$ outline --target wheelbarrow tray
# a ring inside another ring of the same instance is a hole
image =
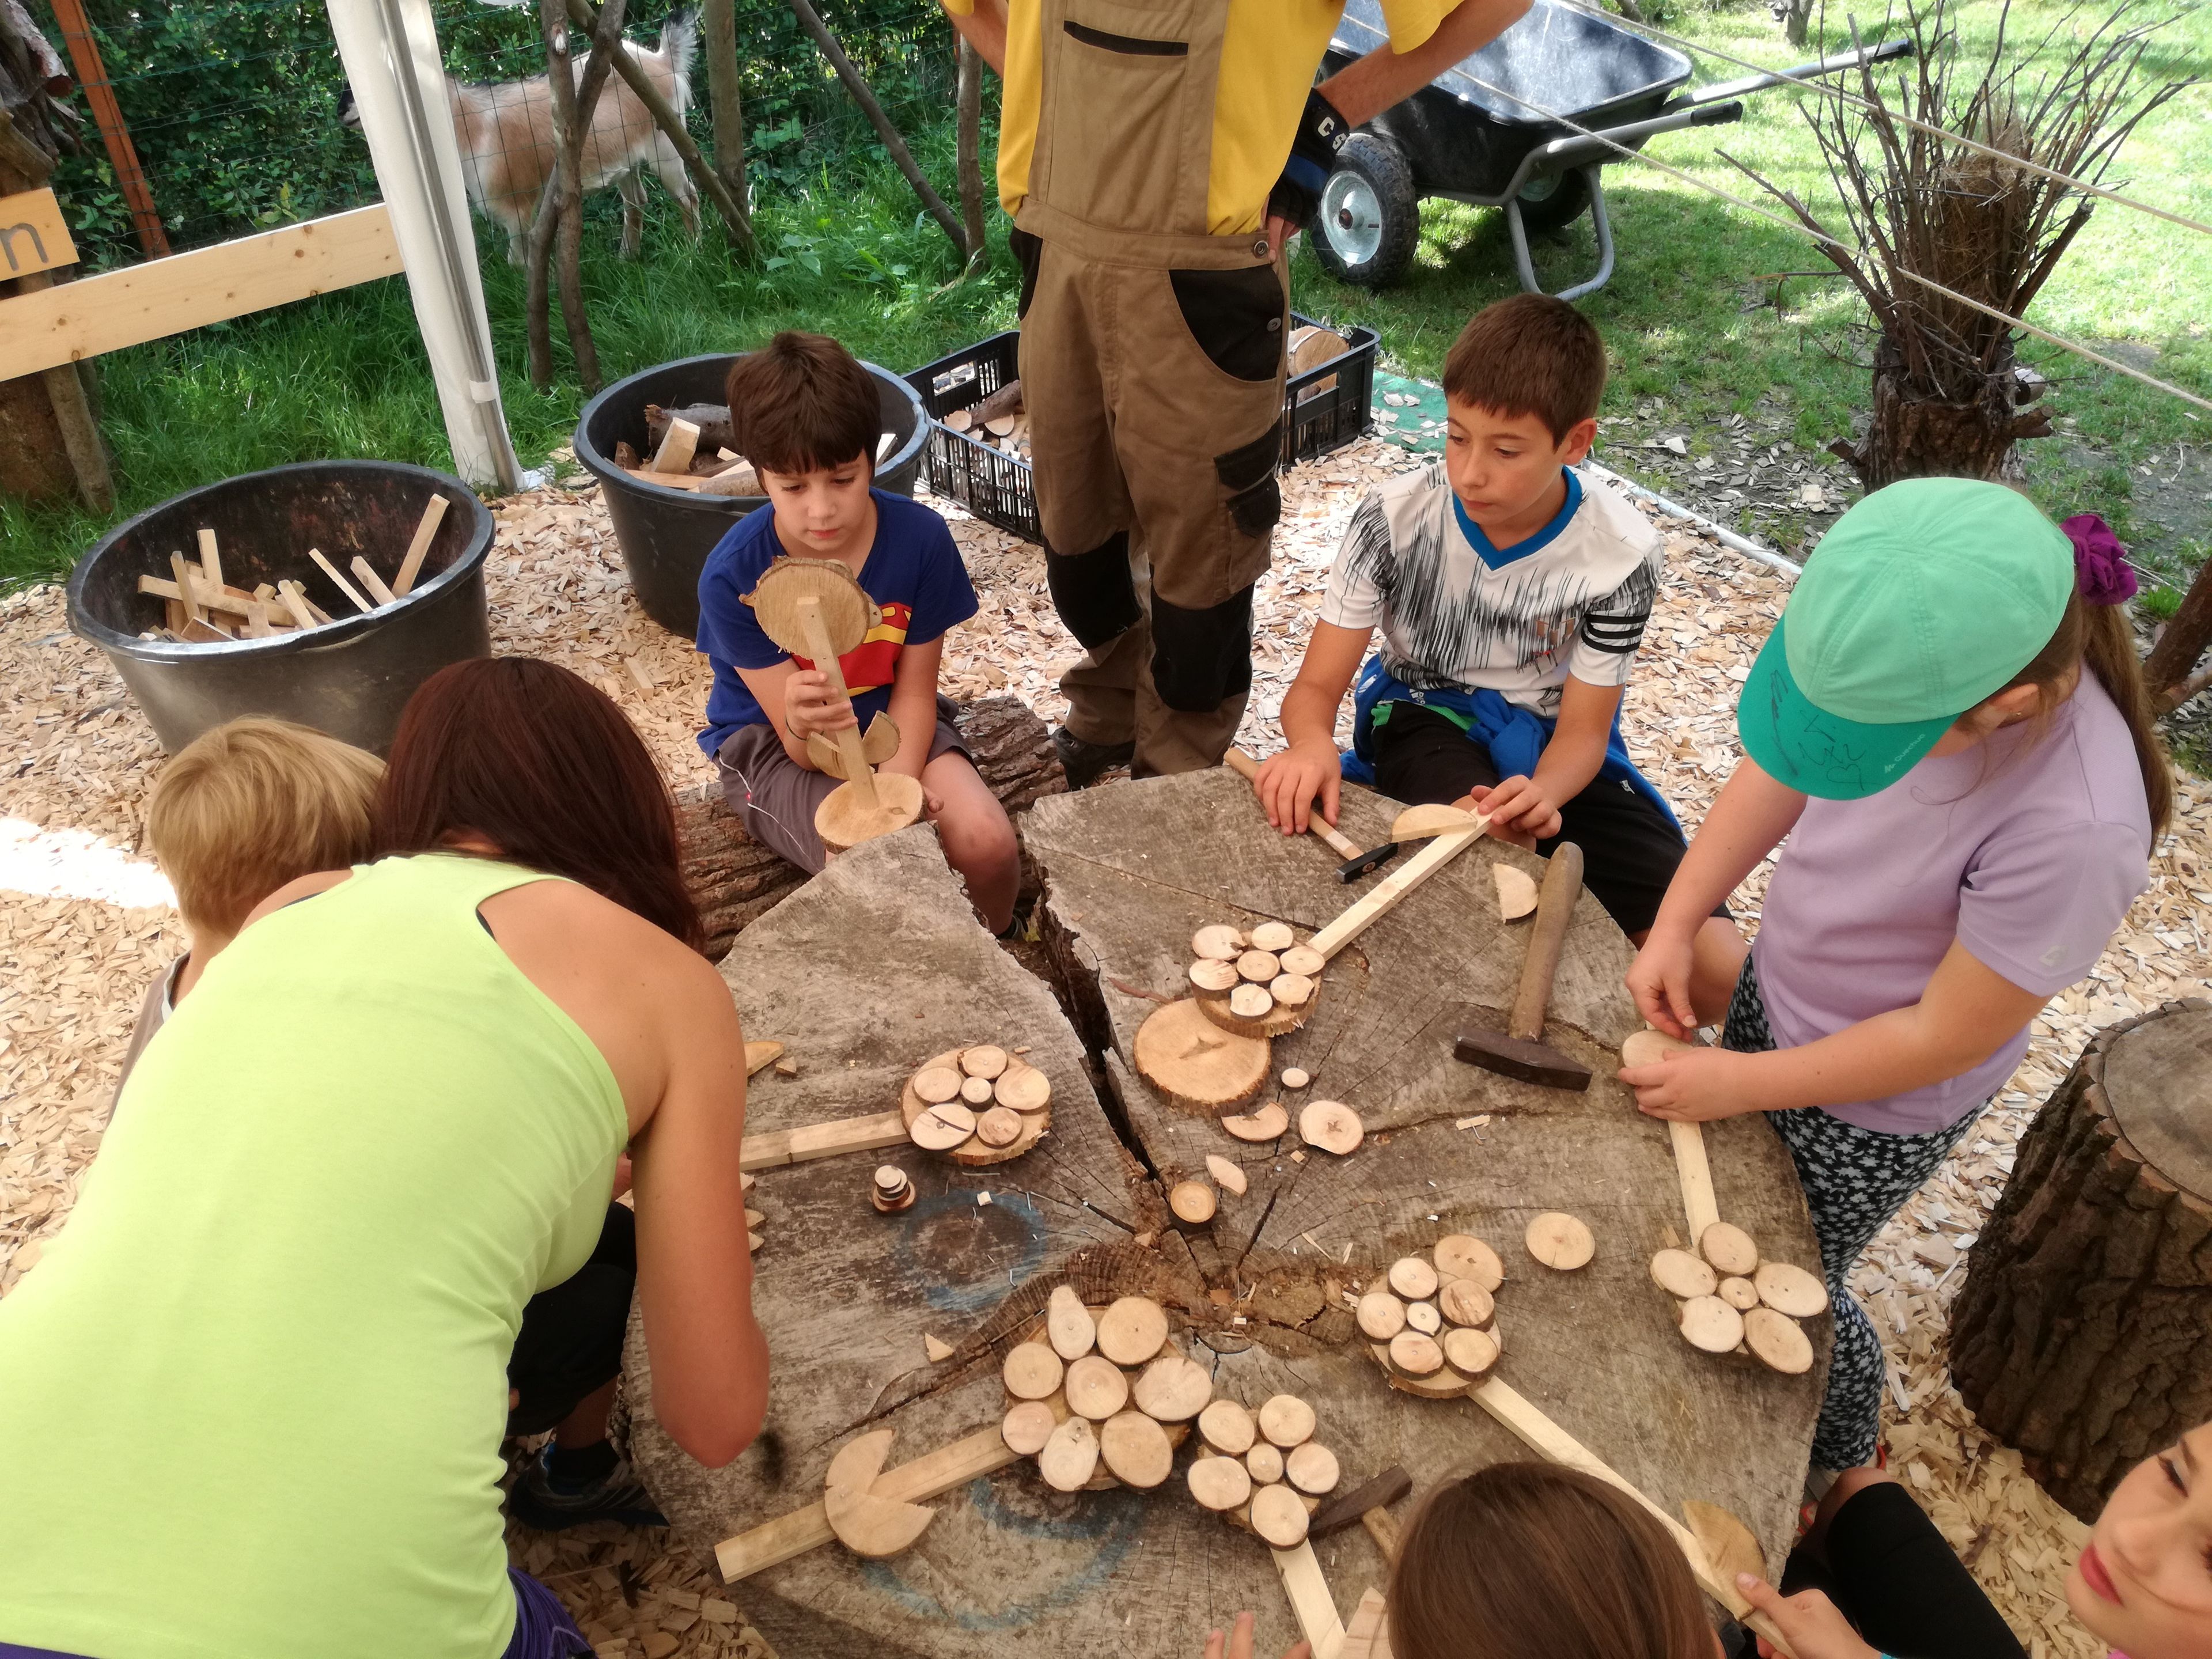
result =
[[[1504,94],[1516,94],[1594,131],[1655,117],[1694,73],[1688,58],[1606,20],[1549,0],[1534,0],[1530,11],[1486,46],[1371,121],[1406,156],[1419,193],[1500,202],[1528,151],[1571,130]],[[1378,0],[1348,0],[1328,53],[1330,73],[1389,41]]]

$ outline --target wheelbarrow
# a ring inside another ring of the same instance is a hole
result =
[[[1419,200],[1431,196],[1504,210],[1522,288],[1543,293],[1531,264],[1527,233],[1564,228],[1587,210],[1591,215],[1600,261],[1595,276],[1558,294],[1568,301],[1604,287],[1614,270],[1614,244],[1602,192],[1601,168],[1661,133],[1741,120],[1744,94],[1911,54],[1911,41],[1893,41],[1778,71],[1684,92],[1694,70],[1688,58],[1607,19],[1557,0],[1534,0],[1530,10],[1495,40],[1354,132],[1340,152],[1309,233],[1316,258],[1339,281],[1375,289],[1402,278],[1419,244]],[[1326,57],[1326,73],[1334,73],[1389,40],[1378,0],[1348,0]],[[1578,135],[1554,114],[1595,136]]]

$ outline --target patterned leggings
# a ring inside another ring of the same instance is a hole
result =
[[[1794,1158],[1820,1249],[1835,1321],[1834,1352],[1812,1448],[1814,1465],[1838,1470],[1871,1462],[1876,1451],[1885,1372],[1881,1343],[1869,1316],[1848,1290],[1849,1273],[1873,1238],[1939,1168],[1984,1109],[1985,1102],[1946,1128],[1918,1134],[1886,1133],[1850,1125],[1815,1107],[1771,1112],[1765,1115]],[[1734,992],[1720,1045],[1733,1051],[1756,1053],[1775,1048],[1753,961],[1747,957]]]

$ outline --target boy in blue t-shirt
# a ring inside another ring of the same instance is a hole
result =
[[[842,344],[823,336],[787,331],[733,365],[726,383],[736,447],[759,474],[770,504],[737,524],[711,554],[701,574],[698,643],[714,671],[701,745],[716,761],[726,796],[751,836],[811,873],[823,868],[826,851],[813,825],[816,809],[839,781],[815,769],[806,752],[807,736],[861,726],[886,711],[900,732],[900,748],[881,768],[920,780],[925,810],[984,924],[995,933],[1009,927],[1018,886],[1018,851],[1013,830],[1000,804],[978,774],[936,686],[945,631],[977,613],[978,601],[945,523],[926,506],[872,489],[872,462],[882,426],[873,380]],[[820,671],[775,646],[743,600],[775,558],[787,556],[842,561],[881,611],[881,623],[840,662],[851,698],[833,697]]]

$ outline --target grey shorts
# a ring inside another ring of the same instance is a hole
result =
[[[826,851],[813,825],[816,809],[839,786],[839,780],[799,766],[786,753],[773,726],[765,723],[741,728],[725,740],[715,759],[725,799],[739,817],[749,836],[810,873],[819,873],[826,863]],[[957,705],[940,695],[937,699],[937,721],[928,759],[952,751],[974,761],[953,721]]]

